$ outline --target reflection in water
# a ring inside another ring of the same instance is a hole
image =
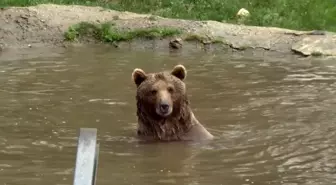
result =
[[[335,97],[336,81],[336,66],[326,61],[302,61],[298,59],[286,57],[260,57],[249,54],[234,53],[221,55],[197,53],[170,54],[165,52],[117,51],[112,48],[86,48],[49,50],[45,49],[3,53],[0,57],[0,114],[0,182],[4,184],[72,184],[78,131],[80,127],[97,127],[101,146],[97,184],[200,184],[204,185],[225,184],[239,185],[244,184],[324,184],[328,185],[335,183],[336,163],[335,151],[336,135],[336,101]],[[187,84],[192,107],[199,120],[216,136],[216,140],[208,144],[186,143],[139,143],[134,136],[136,126],[135,103],[135,86],[131,80],[131,73],[135,67],[143,68],[146,72],[169,69],[178,63],[184,64],[188,70]]]

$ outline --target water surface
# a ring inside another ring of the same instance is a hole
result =
[[[333,61],[311,60],[302,60],[289,56],[276,55],[272,57],[259,55],[236,53],[222,53],[186,52],[182,54],[164,51],[138,50],[133,51],[102,47],[84,47],[61,49],[33,49],[12,51],[0,54],[0,150],[0,183],[9,185],[64,184],[72,184],[78,132],[80,127],[94,127],[98,129],[100,150],[97,185],[116,184],[120,185],[175,184],[183,185],[188,184],[214,185],[219,184],[241,185],[256,184],[260,185],[273,184],[299,185],[318,184],[328,185],[336,183],[336,125],[336,65]],[[171,70],[178,63],[184,64],[189,72],[186,81],[192,107],[196,116],[216,137],[214,141],[204,145],[193,143],[171,143],[143,144],[136,141],[135,134],[136,125],[135,86],[131,80],[131,74],[134,68],[141,68],[147,71]]]

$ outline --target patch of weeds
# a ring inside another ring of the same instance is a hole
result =
[[[69,27],[69,28],[65,33],[64,35],[66,40],[70,41],[74,41],[78,39],[79,37],[84,35],[89,36],[95,36],[95,37],[99,34],[100,30],[100,28],[94,24],[86,22],[83,22],[79,23]]]
[[[131,38],[131,39],[138,38],[149,38],[147,39],[162,38],[177,35],[182,33],[182,31],[178,29],[170,28],[149,28],[145,29],[136,29],[128,33]]]
[[[161,38],[181,34],[182,32],[181,30],[172,28],[166,28],[162,27],[158,28],[148,28],[136,29],[129,31],[123,31],[118,29],[111,23],[107,23],[97,24],[85,22],[82,22],[72,26],[66,31],[64,35],[66,40],[71,41],[75,41],[83,37],[90,37],[96,40],[109,43],[113,43],[121,41],[128,41],[137,38],[144,38],[148,39]]]
[[[113,26],[115,25],[108,23],[104,23],[100,25],[97,25],[97,27],[100,27],[99,33],[97,37],[95,37],[95,39],[101,41],[109,43],[110,42],[112,43],[122,41],[129,40],[129,36],[124,32],[118,30],[114,27]]]

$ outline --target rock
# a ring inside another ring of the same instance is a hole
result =
[[[243,8],[242,8],[237,12],[236,17],[237,15],[237,23],[239,24],[243,24],[245,21],[250,15],[249,11]]]
[[[236,16],[237,14],[237,17],[246,17],[250,16],[250,15],[249,11],[244,8],[242,8],[237,12]]]
[[[306,56],[313,55],[315,55],[336,56],[336,35],[328,35],[324,36],[309,36],[305,37],[299,41],[292,45],[291,49],[296,52]]]
[[[173,39],[169,42],[169,44],[170,48],[177,49],[183,48],[182,47],[182,39],[180,38],[175,38]]]

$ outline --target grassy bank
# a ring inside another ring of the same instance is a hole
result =
[[[95,24],[86,22],[82,22],[72,26],[65,32],[64,36],[66,40],[70,41],[74,41],[79,40],[84,37],[85,38],[91,38],[101,42],[110,43],[115,43],[121,41],[128,41],[137,38],[144,38],[149,39],[158,38],[162,38],[175,35],[182,33],[180,30],[169,28],[155,28],[139,29],[135,29],[131,31],[122,31],[115,28],[113,23],[106,22],[108,23]]]
[[[135,12],[140,13],[150,13],[166,17],[200,20],[212,20],[236,23],[236,13],[241,8],[245,8],[250,11],[251,15],[249,19],[244,24],[260,26],[271,26],[302,30],[311,30],[315,29],[320,30],[336,31],[336,1],[334,0],[274,0],[243,0],[239,1],[235,0],[119,0],[58,0],[0,0],[0,7],[9,6],[23,6],[34,5],[44,3],[67,4],[74,4],[94,6],[101,6],[118,10]]]

